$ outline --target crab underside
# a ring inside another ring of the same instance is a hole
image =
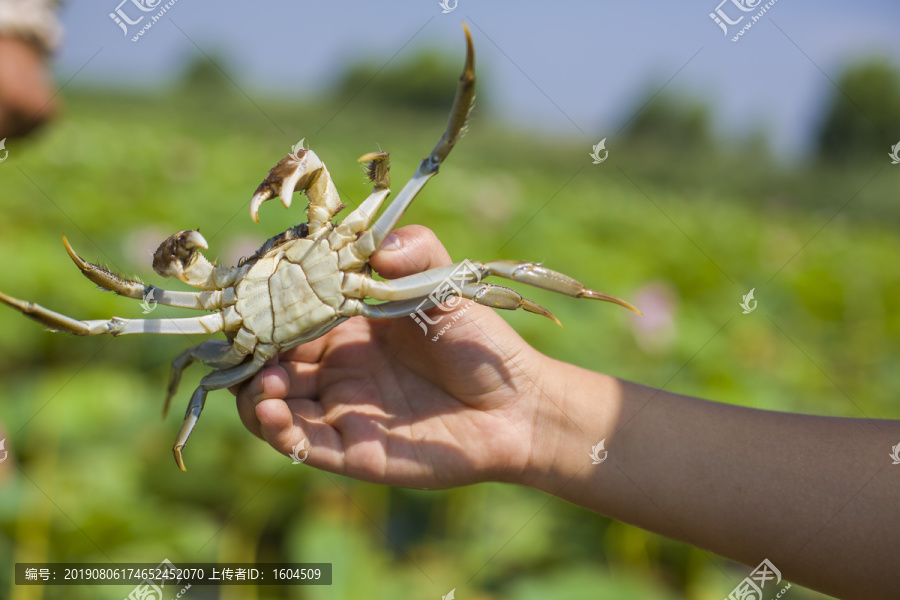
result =
[[[164,414],[176,392],[184,369],[196,361],[213,368],[193,393],[174,447],[175,462],[185,471],[182,451],[204,407],[208,392],[236,385],[254,376],[275,354],[320,337],[350,317],[389,318],[412,316],[421,326],[424,311],[455,295],[498,309],[523,309],[556,320],[550,312],[511,289],[481,281],[488,276],[498,276],[574,297],[609,301],[638,312],[628,302],[584,287],[580,282],[535,263],[504,260],[486,262],[466,261],[389,281],[371,279],[368,259],[395,227],[405,210],[437,170],[459,139],[474,98],[474,53],[470,32],[464,24],[467,47],[466,60],[445,132],[411,178],[379,218],[375,218],[390,192],[388,154],[376,151],[361,158],[374,185],[371,195],[338,225],[331,220],[343,207],[327,169],[313,151],[297,147],[273,168],[250,200],[250,214],[255,222],[262,202],[278,197],[289,208],[295,191],[304,191],[309,201],[308,222],[270,238],[258,251],[235,267],[215,266],[199,252],[209,247],[198,231],[180,231],[163,242],[154,255],[153,268],[158,274],[179,279],[201,291],[191,292],[165,290],[120,276],[103,267],[84,261],[63,237],[66,250],[85,276],[102,288],[133,299],[151,298],[161,305],[214,311],[202,317],[170,319],[122,319],[80,321],[1,293],[0,300],[51,329],[82,335],[154,333],[171,334],[208,334],[223,332],[227,340],[208,340],[183,352],[173,361]],[[366,299],[381,301],[377,304],[366,303]]]

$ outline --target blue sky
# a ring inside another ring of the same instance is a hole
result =
[[[127,37],[109,16],[122,0],[69,0],[62,13],[67,35],[56,62],[61,83],[74,76],[73,85],[100,82],[151,89],[175,78],[185,63],[203,52],[227,56],[229,74],[248,96],[297,96],[326,89],[346,65],[362,57],[401,60],[422,46],[440,47],[462,58],[461,20],[471,23],[479,62],[480,85],[488,87],[493,102],[514,125],[533,128],[537,135],[553,134],[593,140],[611,135],[641,107],[638,102],[649,90],[685,91],[705,100],[713,108],[717,126],[727,136],[738,136],[761,127],[768,130],[779,152],[790,154],[802,151],[842,68],[848,61],[873,54],[889,55],[900,65],[900,3],[893,1],[856,2],[779,0],[735,43],[709,17],[721,0],[614,2],[480,2],[459,0],[454,11],[443,15],[437,0],[311,2],[306,0],[179,0],[135,43],[130,36],[150,19],[131,27]],[[756,12],[741,13],[729,0],[722,8],[732,19],[747,14],[735,31]],[[134,20],[142,13],[128,0],[120,9]],[[132,0],[153,5],[160,0]]]

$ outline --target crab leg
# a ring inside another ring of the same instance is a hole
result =
[[[547,317],[559,324],[558,319],[546,309],[538,304],[523,297],[515,291],[505,287],[487,283],[467,283],[459,287],[459,296],[490,307],[509,310],[521,309]],[[413,316],[419,311],[427,310],[437,305],[436,299],[430,297],[405,300],[388,301],[377,305],[371,305],[357,299],[348,299],[343,308],[352,311],[354,315],[359,315],[369,318],[396,318],[408,316]]]
[[[486,262],[466,261],[388,281],[377,281],[355,273],[345,273],[342,292],[350,296],[363,297],[367,296],[377,300],[402,300],[452,290],[454,283],[458,285],[477,282],[486,277],[497,276],[573,297],[595,299],[617,304],[639,314],[638,310],[629,303],[608,294],[586,288],[581,282],[535,263],[504,260]],[[512,297],[502,292],[493,292],[487,297],[503,302],[513,302]],[[530,311],[545,314],[546,310],[531,302],[540,310]],[[545,316],[553,317],[548,312]]]
[[[469,283],[461,286],[460,296],[486,306],[507,310],[513,310],[522,309],[528,312],[545,316],[561,326],[560,321],[548,310],[542,306],[522,296],[516,291],[506,287],[488,283]]]
[[[177,391],[184,370],[195,362],[217,369],[223,369],[235,366],[243,361],[247,355],[235,350],[231,343],[219,340],[208,340],[183,352],[172,363],[172,369],[163,410],[163,418],[167,415],[171,401]]]
[[[359,268],[366,263],[368,256],[363,256],[358,253],[357,235],[366,229],[374,219],[386,198],[387,198],[391,191],[386,189],[373,192],[360,206],[347,216],[329,236],[329,241],[332,247],[338,249],[339,261],[342,269],[350,269]]]
[[[177,334],[206,334],[222,331],[225,326],[224,318],[221,312],[200,317],[173,319],[125,319],[117,317],[107,320],[92,320],[80,321],[59,313],[52,311],[32,302],[25,301],[0,293],[0,301],[18,310],[28,317],[56,331],[64,331],[83,336],[109,334],[113,336],[142,333]]]
[[[63,240],[66,251],[85,276],[94,283],[104,289],[125,297],[170,306],[206,310],[213,310],[222,307],[223,292],[219,290],[199,292],[188,292],[168,291],[130,279],[124,278],[102,266],[87,262],[78,255],[71,246],[64,235]]]
[[[477,272],[465,268],[466,262],[460,262],[454,264],[387,281],[379,281],[361,273],[345,273],[341,291],[344,295],[357,298],[371,298],[377,300],[403,300],[424,297],[438,290],[445,281],[452,276],[456,275],[456,279],[466,281],[475,280],[478,276]]]
[[[329,236],[329,241],[333,249],[343,248],[357,239],[357,235],[369,227],[380,209],[383,203],[390,193],[389,162],[387,152],[373,152],[363,156],[357,161],[369,163],[366,170],[368,178],[375,184],[369,197],[347,216],[335,229]],[[351,258],[343,260],[348,264],[345,268],[361,267],[368,257],[362,257],[350,254]],[[352,250],[354,246],[350,246],[347,250]]]
[[[639,310],[629,303],[614,296],[587,288],[580,282],[570,277],[542,266],[536,263],[506,260],[496,260],[485,263],[475,262],[474,265],[480,269],[482,277],[497,276],[527,284],[539,288],[577,298],[586,298],[604,301],[616,304],[638,314],[642,314]]]
[[[354,254],[368,257],[378,248],[387,236],[396,226],[405,211],[425,185],[438,171],[440,166],[457,142],[463,130],[473,102],[475,81],[474,64],[474,50],[469,27],[464,23],[467,47],[467,52],[465,66],[458,85],[447,128],[429,156],[422,160],[415,174],[381,216],[369,230],[365,232],[355,244]]]
[[[177,464],[182,471],[186,471],[182,456],[182,452],[197,422],[205,404],[206,398],[209,391],[226,388],[241,383],[256,374],[270,357],[262,355],[254,355],[253,360],[249,362],[229,368],[212,372],[201,380],[201,384],[194,392],[189,403],[182,426],[177,436],[173,450],[174,456]]]
[[[341,305],[342,313],[354,316],[358,315],[368,318],[397,318],[410,316],[420,310],[427,310],[436,306],[435,302],[426,297],[406,300],[390,301],[375,305],[366,303],[359,299],[349,298]]]

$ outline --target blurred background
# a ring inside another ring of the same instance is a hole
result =
[[[900,4],[778,1],[735,42],[741,23],[723,31],[710,17],[717,2],[567,3],[491,2],[413,2],[176,1],[148,30],[135,3],[69,1],[60,10],[65,39],[52,60],[60,112],[30,139],[6,141],[7,159],[0,164],[0,255],[5,256],[1,290],[79,318],[142,317],[139,303],[98,291],[73,267],[60,242],[63,233],[85,258],[169,288],[150,268],[151,251],[172,232],[199,227],[219,262],[234,263],[266,239],[303,219],[301,211],[268,204],[255,225],[247,215],[248,198],[269,169],[301,138],[326,162],[347,205],[356,206],[369,192],[355,158],[378,147],[391,153],[394,188],[406,180],[443,130],[463,58],[462,19],[472,26],[478,64],[478,97],[469,132],[403,220],[432,227],[454,258],[535,260],[638,304],[646,316],[531,291],[566,327],[523,313],[503,314],[534,347],[556,358],[668,390],[756,408],[848,417],[898,418],[900,319],[898,167],[887,154],[900,139]],[[9,454],[0,466],[0,599],[125,598],[132,587],[15,587],[14,562],[305,561],[334,563],[331,587],[194,587],[186,597],[198,599],[267,598],[352,599],[439,598],[454,588],[461,599],[722,599],[751,569],[525,489],[492,483],[439,492],[380,487],[293,465],[241,427],[230,393],[213,392],[187,452],[189,473],[176,469],[170,450],[188,394],[205,370],[189,370],[168,420],[159,416],[171,359],[201,338],[150,337],[84,338],[48,333],[6,307],[0,311],[0,435]],[[588,154],[603,139],[609,156],[596,165]],[[109,15],[117,10],[142,23],[120,27]],[[739,304],[752,288],[758,306],[746,315]],[[825,597],[795,586],[789,595],[796,600]],[[188,316],[182,310],[159,307],[153,316]],[[733,20],[741,13],[730,3],[719,6]]]

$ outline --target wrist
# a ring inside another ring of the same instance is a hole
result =
[[[541,365],[533,411],[531,449],[528,465],[517,483],[556,495],[571,481],[594,463],[591,455],[598,444],[604,440],[604,448],[597,451],[595,456],[605,462],[607,448],[620,412],[620,385],[615,378],[553,359],[545,356]]]

